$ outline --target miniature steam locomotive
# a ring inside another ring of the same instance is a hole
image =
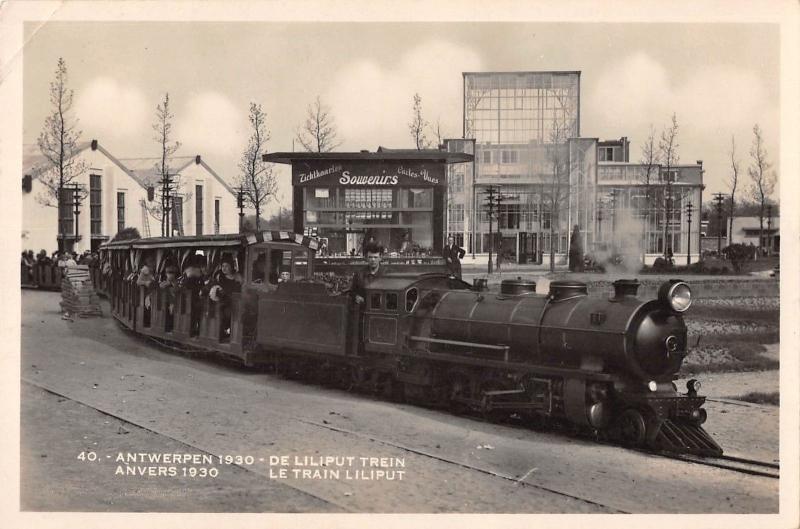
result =
[[[374,391],[391,397],[489,414],[500,413],[561,423],[632,446],[716,456],[723,452],[701,426],[707,417],[697,381],[689,381],[686,393],[679,392],[673,381],[687,352],[687,329],[682,316],[692,303],[688,284],[674,279],[663,284],[656,299],[643,301],[637,298],[637,280],[615,281],[613,294],[603,298],[589,296],[584,282],[552,281],[546,294],[535,293],[535,283],[519,281],[504,284],[500,294],[477,289],[442,272],[388,271],[367,285],[365,303],[359,306],[349,294],[337,291],[329,277],[314,270],[315,239],[284,232],[265,232],[257,234],[143,239],[108,243],[100,249],[105,266],[94,274],[96,285],[110,297],[113,316],[134,332],[160,340],[239,359],[246,365],[269,364],[287,375]],[[177,290],[173,313],[168,315],[167,301],[161,290],[149,291],[135,285],[135,271],[146,261],[160,276],[167,261],[184,264],[188,259],[202,257],[206,270],[212,274],[226,254],[234,259],[243,279],[241,293],[232,293],[224,310],[216,301]],[[291,270],[292,281],[277,282],[278,268]]]

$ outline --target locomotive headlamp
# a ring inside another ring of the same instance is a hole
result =
[[[657,391],[658,387],[658,386],[657,382],[651,380],[648,384],[648,389],[652,392],[653,392]]]
[[[663,284],[659,290],[659,299],[666,304],[673,310],[680,313],[684,312],[691,306],[692,300],[691,288],[685,282],[676,280],[672,280]]]

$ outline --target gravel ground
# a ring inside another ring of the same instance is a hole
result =
[[[686,323],[689,335],[724,334],[767,333],[765,332],[777,331],[778,325],[765,324],[761,322],[720,320],[704,319],[699,320],[686,318]]]
[[[776,297],[752,297],[750,298],[701,298],[694,301],[695,306],[723,307],[742,308],[749,310],[780,310],[780,298]]]
[[[736,357],[732,355],[726,347],[722,346],[705,346],[690,348],[689,354],[685,361],[685,365],[702,366],[706,366],[725,362],[729,362],[733,363],[737,362]]]

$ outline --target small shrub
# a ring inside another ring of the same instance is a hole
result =
[[[675,267],[671,263],[662,257],[657,257],[652,266],[652,270],[657,272],[668,271],[672,270]]]
[[[754,247],[742,244],[731,244],[722,250],[723,255],[730,261],[734,269],[737,273],[741,271],[742,265],[744,261],[753,259]]]

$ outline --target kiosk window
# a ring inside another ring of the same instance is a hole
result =
[[[370,307],[373,309],[380,309],[382,305],[382,295],[379,293],[373,293],[371,296]]]
[[[386,300],[386,310],[397,310],[398,304],[398,295],[395,293],[387,293]]]

